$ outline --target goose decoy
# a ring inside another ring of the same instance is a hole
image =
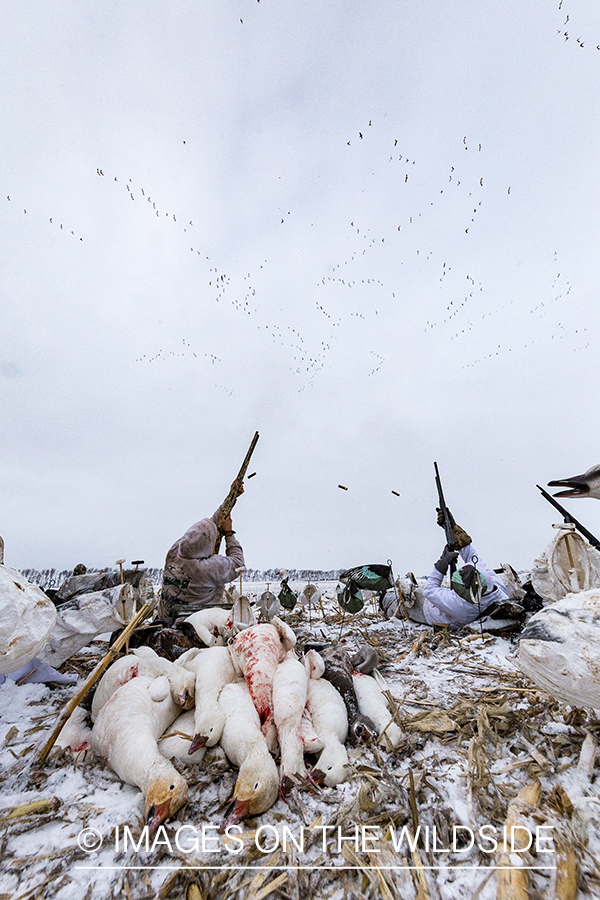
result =
[[[251,606],[249,598],[244,595],[240,595],[234,601],[231,613],[232,623],[232,631],[233,635],[237,635],[242,630],[256,624],[256,620]]]
[[[547,484],[551,487],[563,487],[567,489],[554,494],[555,497],[588,497],[600,499],[600,465],[596,465],[587,470],[584,474],[565,479],[552,481]]]
[[[281,604],[279,598],[270,591],[268,590],[261,594],[257,602],[257,607],[260,612],[261,618],[270,622],[275,616],[278,616],[281,610]]]
[[[360,566],[342,572],[338,579],[344,584],[348,584],[353,583],[361,589],[370,590],[380,594],[380,602],[388,590],[394,586],[391,565],[372,564],[368,565]]]

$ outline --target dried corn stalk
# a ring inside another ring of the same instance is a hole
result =
[[[497,875],[497,900],[528,900],[530,879],[529,871],[522,866],[523,855],[516,856],[510,852],[510,846],[505,839],[500,845],[496,855]],[[517,826],[527,830],[524,821],[533,808],[538,808],[541,792],[541,783],[538,778],[523,787],[509,805],[505,823],[505,835],[509,835],[513,838],[515,850],[524,850],[526,841]]]

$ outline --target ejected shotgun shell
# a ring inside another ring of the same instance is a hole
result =
[[[249,479],[253,477],[258,473],[254,472],[246,477]]]
[[[400,495],[399,493],[394,490],[391,490],[392,494],[394,494],[394,495],[399,497]]]
[[[349,488],[341,484],[338,484],[338,488],[347,491],[348,489]]]

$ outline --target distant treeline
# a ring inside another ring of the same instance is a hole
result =
[[[57,589],[72,574],[72,570],[60,570],[52,568],[43,570],[27,569],[21,570],[22,575],[30,582],[40,586],[43,590],[50,589]],[[288,570],[290,582],[331,581],[337,580],[342,570],[329,570],[297,569],[293,568]],[[280,574],[281,569],[258,570],[249,569],[243,573],[243,582],[269,582],[276,585],[281,581]],[[155,585],[161,585],[163,568],[146,568],[145,570]],[[88,568],[88,573],[115,571],[108,567],[104,569]]]

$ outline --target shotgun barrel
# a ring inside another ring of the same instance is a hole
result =
[[[540,485],[536,485],[544,498],[560,512],[566,522],[573,524],[578,531],[584,536],[593,547],[600,550],[600,541],[559,503],[555,498],[546,491]]]
[[[235,504],[253,453],[260,435],[257,431],[252,440],[248,451],[237,475],[231,485],[230,490],[222,506],[222,512],[224,517],[229,516]],[[214,553],[218,553],[219,551],[223,535],[221,528],[218,525],[218,530]]]
[[[441,481],[437,464],[437,462],[434,462],[435,476],[436,485],[438,493],[439,504],[444,520],[444,527],[448,549],[452,551],[456,549],[452,527],[452,520],[448,509],[445,502]]]
[[[454,551],[457,549],[453,533],[453,526],[452,519],[445,501],[440,477],[437,462],[434,462],[435,478],[440,508],[442,512],[444,524],[444,528],[448,550]],[[451,579],[456,569],[456,564],[453,560],[450,565],[450,577]]]

